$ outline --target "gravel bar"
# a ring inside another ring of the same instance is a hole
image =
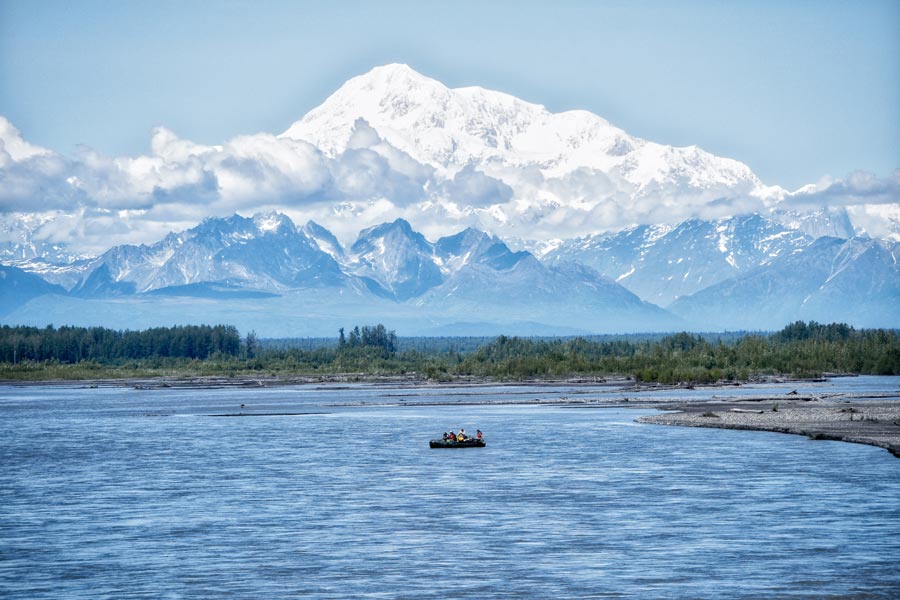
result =
[[[851,401],[832,398],[825,400],[785,400],[781,398],[771,398],[764,401],[757,399],[750,401],[718,401],[663,405],[656,408],[675,412],[641,417],[637,421],[652,424],[764,431],[803,435],[813,439],[832,440],[872,445],[884,448],[900,459],[900,402],[878,401]]]

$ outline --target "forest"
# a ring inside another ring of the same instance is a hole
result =
[[[242,340],[236,328],[222,325],[214,326],[201,325],[149,329],[142,331],[117,331],[100,327],[89,328],[64,326],[59,328],[49,326],[45,328],[0,326],[0,362],[9,363],[55,361],[61,363],[77,363],[83,361],[96,361],[104,363],[115,363],[122,360],[172,357],[203,360],[215,355],[238,356],[242,349]]]
[[[335,339],[319,341],[259,340],[252,331],[242,338],[233,326],[183,326],[133,331],[72,327],[0,327],[0,380],[82,379],[117,377],[220,375],[227,376],[323,376],[340,374],[360,378],[398,375],[438,381],[479,378],[502,381],[580,377],[629,377],[638,382],[679,383],[709,383],[719,381],[744,381],[769,374],[816,378],[826,373],[900,375],[900,334],[895,330],[857,329],[842,323],[825,324],[797,321],[774,333],[710,334],[702,335],[685,332],[664,335],[531,338],[500,336],[493,338],[401,338],[380,324],[339,330]]]

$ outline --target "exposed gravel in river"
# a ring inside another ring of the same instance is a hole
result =
[[[880,401],[852,401],[840,399],[816,400],[788,400],[772,398],[765,400],[700,402],[696,403],[663,405],[660,410],[674,410],[678,412],[640,417],[639,422],[667,425],[768,431],[804,435],[816,439],[835,440],[872,445],[888,449],[895,456],[900,457],[900,402]]]

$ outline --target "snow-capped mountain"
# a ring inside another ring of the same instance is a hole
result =
[[[18,267],[28,272],[36,274],[46,281],[68,288],[76,284],[88,265],[91,257],[74,251],[64,243],[49,240],[47,229],[51,229],[56,216],[20,214],[0,221],[0,263]]]
[[[361,123],[375,131],[380,140],[427,166],[449,181],[476,171],[508,184],[519,199],[517,210],[481,211],[501,223],[511,219],[535,219],[562,206],[579,211],[583,220],[599,205],[608,201],[641,211],[652,209],[640,205],[642,199],[654,198],[657,204],[665,204],[678,195],[680,206],[708,202],[724,197],[752,197],[758,205],[778,201],[786,192],[781,188],[764,186],[746,165],[729,158],[717,157],[694,146],[676,148],[633,137],[595,114],[581,110],[553,113],[543,107],[500,92],[474,87],[452,89],[403,65],[392,64],[376,68],[345,83],[321,105],[290,126],[280,137],[308,141],[330,156],[339,156],[349,148]],[[464,194],[451,193],[441,201],[478,213],[487,204],[502,204],[506,199],[474,202]]]
[[[734,160],[716,157],[694,146],[679,148],[657,144],[631,136],[602,118],[587,111],[550,112],[543,106],[527,102],[507,94],[478,87],[450,88],[401,64],[391,64],[376,68],[347,82],[321,105],[290,126],[281,136],[309,141],[332,156],[346,150],[357,120],[362,118],[388,142],[423,163],[452,173],[472,164],[499,163],[508,166],[538,166],[546,175],[559,176],[583,167],[620,174],[640,189],[675,178],[697,188],[720,185],[745,186],[749,193],[762,185],[746,165]]]
[[[50,219],[35,215],[20,215],[14,220],[5,220],[0,223],[0,260],[8,264],[36,259],[56,264],[73,262],[81,257],[69,252],[65,245],[61,243],[55,243],[39,237],[41,228],[48,223]]]
[[[283,214],[267,213],[251,217],[209,218],[190,230],[170,234],[153,245],[115,247],[91,263],[90,270],[68,298],[62,288],[43,283],[37,276],[8,267],[1,283],[10,322],[92,323],[131,328],[134,315],[144,324],[208,320],[211,316],[285,336],[284,323],[292,323],[311,334],[341,323],[377,318],[421,331],[441,330],[457,322],[494,331],[504,323],[532,331],[620,332],[695,328],[777,328],[796,318],[847,321],[855,325],[897,326],[900,321],[900,245],[866,238],[810,240],[807,236],[759,216],[707,222],[691,220],[669,227],[637,227],[612,235],[563,243],[543,261],[526,251],[513,251],[500,239],[473,228],[431,242],[402,219],[365,229],[346,251],[328,229],[309,222],[300,230]],[[693,286],[704,289],[676,300],[670,307],[682,321],[584,263],[593,263],[625,282],[637,282],[660,295],[682,293]],[[213,304],[185,303],[189,297]],[[720,280],[704,288],[705,280]]]
[[[263,312],[274,324],[294,317],[299,305],[318,319],[334,310],[355,320],[369,319],[373,307],[404,322],[423,321],[422,330],[475,320],[492,331],[502,322],[533,330],[587,331],[621,331],[675,328],[679,320],[660,308],[646,303],[616,283],[581,265],[547,266],[525,251],[514,252],[500,239],[473,228],[431,242],[401,219],[363,230],[349,250],[344,250],[329,230],[310,222],[298,230],[287,216],[271,212],[248,218],[236,215],[221,219],[208,218],[192,229],[167,235],[163,240],[151,245],[114,247],[95,260],[70,297],[40,303],[39,318],[53,318],[60,311],[69,315],[62,322],[70,322],[74,314],[97,314],[91,307],[115,300],[114,314],[124,303],[143,308],[151,295],[163,316],[166,304],[190,297],[212,303],[233,322],[244,322]],[[65,290],[48,285],[46,290],[21,295],[22,315],[29,315],[30,300],[49,294],[65,294]],[[213,310],[210,306],[182,304],[182,319],[198,310]],[[73,312],[70,304],[88,302]],[[243,302],[233,313],[226,307]]]
[[[434,259],[434,247],[420,233],[413,231],[409,223],[402,219],[398,219],[391,223],[385,223],[362,231],[351,248],[352,258],[349,266],[354,274],[362,278],[373,292],[400,300],[405,300],[416,296],[441,283],[444,277]]]
[[[433,244],[421,234],[412,230],[411,225],[402,219],[363,230],[350,250],[345,266],[348,272],[363,279],[372,291],[385,297],[403,300],[417,297],[441,285],[467,267],[478,265],[491,272],[506,270],[525,258],[535,260],[528,252],[513,252],[500,239],[473,228],[468,228],[454,235],[441,238]],[[473,292],[483,293],[480,289]]]
[[[328,254],[338,262],[343,262],[345,255],[344,248],[332,232],[311,220],[302,227],[301,231],[310,239],[315,242],[319,249]]]
[[[645,300],[664,307],[676,299],[693,293],[767,263],[780,256],[796,252],[809,245],[813,239],[800,232],[758,215],[712,221],[691,219],[675,225],[636,226],[614,233],[564,241],[549,250],[542,258],[551,263],[576,262],[591,266],[600,273],[616,281]]]
[[[638,297],[589,268],[569,265],[562,268],[544,265],[529,252],[514,252],[501,240],[472,227],[432,243],[411,228],[408,222],[398,219],[363,231],[352,247],[346,267],[355,275],[361,277],[372,291],[381,296],[409,302],[418,310],[465,320],[476,316],[487,321],[539,322],[560,327],[580,326],[586,330],[624,331],[631,327],[639,329],[675,327],[677,320],[661,309],[641,301]]]
[[[801,252],[789,253],[747,273],[705,289],[693,295],[677,300],[668,308],[689,322],[711,328],[773,329],[796,319],[815,320],[822,322],[844,321],[857,326],[880,327],[897,327],[900,322],[900,244],[865,238],[842,239],[822,237]]]
[[[504,270],[511,269],[523,260],[535,260],[530,253],[524,251],[514,252],[500,239],[470,227],[454,235],[441,238],[434,245],[436,255],[443,270],[448,276],[457,273],[467,267],[472,267],[479,265],[494,270]]]
[[[409,302],[418,310],[462,320],[471,319],[475,315],[488,322],[509,321],[539,323],[560,327],[579,327],[584,331],[625,331],[631,329],[665,329],[675,327],[678,321],[660,308],[644,302],[632,293],[589,268],[577,265],[549,266],[542,263],[529,252],[512,250],[500,239],[473,228],[430,242],[412,229],[407,221],[399,220],[362,231],[351,249],[347,268],[355,275],[362,277],[370,288],[379,295]]]
[[[116,247],[106,252],[95,261],[91,270],[76,290],[78,294],[88,296],[141,293],[164,288],[202,283],[213,283],[264,290],[278,290],[343,284],[345,276],[334,259],[320,249],[318,244],[294,226],[293,222],[282,214],[270,213],[247,218],[236,215],[223,219],[208,218],[196,227],[180,233],[171,233],[159,242],[149,245]]]

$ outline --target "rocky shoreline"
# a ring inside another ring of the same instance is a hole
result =
[[[658,405],[658,409],[666,411],[679,411],[641,417],[636,421],[651,424],[778,432],[805,436],[818,440],[832,440],[871,445],[887,449],[894,456],[900,458],[900,402],[880,400],[849,401],[844,395],[826,399],[812,398],[757,398]]]

